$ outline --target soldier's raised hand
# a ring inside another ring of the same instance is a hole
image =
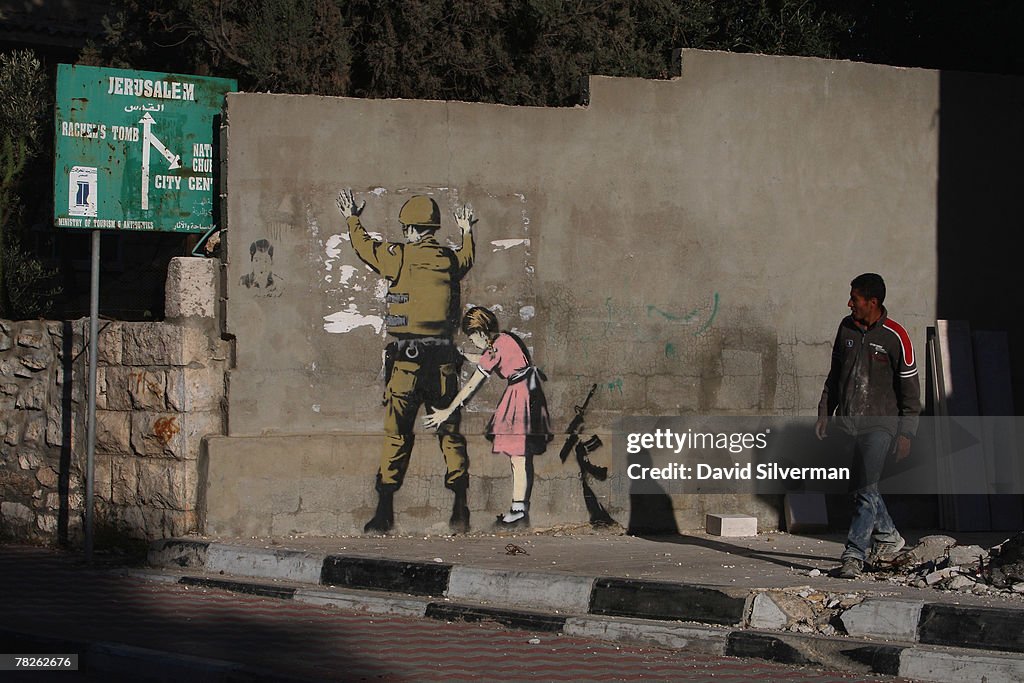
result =
[[[472,206],[469,204],[456,208],[453,213],[457,224],[461,229],[463,233],[467,233],[471,231],[477,220],[474,215]]]
[[[365,207],[365,201],[357,207],[353,192],[350,187],[340,191],[336,201],[338,208],[342,215],[346,218],[353,216],[359,216]]]

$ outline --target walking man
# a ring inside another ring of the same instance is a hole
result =
[[[831,415],[835,415],[835,425],[853,438],[854,455],[853,470],[857,488],[853,494],[853,516],[837,576],[856,579],[862,572],[866,562],[890,561],[906,543],[897,531],[877,488],[887,457],[894,452],[897,462],[908,456],[917,427],[920,410],[920,385],[913,347],[906,329],[889,317],[883,303],[886,291],[883,279],[879,274],[865,273],[852,280],[848,305],[852,313],[841,321],[832,350],[831,366],[819,405],[815,433],[820,440],[826,438]]]
[[[476,222],[469,204],[454,211],[463,241],[459,250],[440,245],[434,235],[440,227],[440,211],[435,201],[427,196],[414,196],[405,203],[398,214],[406,242],[386,242],[369,237],[359,218],[365,204],[357,206],[351,188],[341,191],[336,202],[347,223],[352,246],[361,260],[388,280],[386,327],[393,340],[385,350],[385,437],[376,483],[378,503],[374,517],[364,526],[364,533],[387,533],[394,526],[393,495],[402,485],[413,447],[416,415],[423,404],[435,409],[448,406],[458,393],[462,357],[452,341],[461,316],[460,282],[475,262],[472,226]],[[446,466],[445,486],[455,493],[449,526],[457,533],[470,529],[467,499],[469,463],[465,437],[460,433],[461,410],[456,410],[436,430]]]

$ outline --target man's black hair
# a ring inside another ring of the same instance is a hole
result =
[[[879,305],[883,304],[886,293],[886,289],[884,281],[882,277],[875,273],[864,273],[853,279],[850,284],[852,290],[856,290],[860,295],[866,299],[877,298]]]

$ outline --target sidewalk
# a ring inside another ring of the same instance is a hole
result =
[[[244,539],[185,538],[155,542],[151,551],[149,577],[388,613],[416,614],[449,620],[493,620],[513,626],[682,649],[934,681],[1024,681],[1024,595],[986,595],[915,588],[879,580],[870,575],[851,581],[827,576],[843,549],[840,536],[807,537],[767,532],[751,538],[723,538],[702,534],[641,538],[585,529],[497,535]],[[988,547],[1002,541],[1008,534],[956,534],[959,543]],[[930,532],[907,535],[909,544]]]

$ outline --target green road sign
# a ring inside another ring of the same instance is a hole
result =
[[[185,232],[206,232],[213,228],[215,120],[222,110],[225,94],[238,89],[235,80],[59,64],[55,123],[54,220],[57,227],[92,229]]]

